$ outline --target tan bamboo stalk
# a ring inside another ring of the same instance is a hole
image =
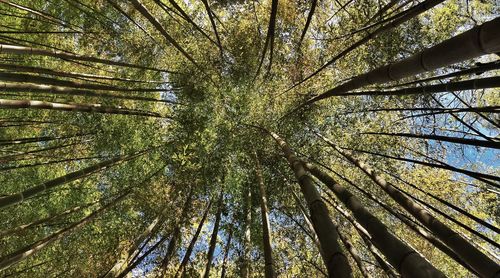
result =
[[[385,83],[398,80],[436,69],[459,62],[487,54],[496,53],[500,51],[500,17],[494,19],[461,34],[456,36],[403,60],[375,69],[364,74],[359,75],[341,85],[327,91],[317,96],[306,102],[303,106],[308,105],[320,100],[334,95],[351,91],[368,85]]]
[[[364,162],[354,157],[351,152],[339,148],[328,139],[324,138],[341,154],[348,160],[359,168],[367,175],[378,185],[394,200],[431,231],[437,237],[451,249],[465,262],[479,274],[483,277],[493,277],[499,273],[500,269],[499,265],[480,251],[456,232],[437,219],[428,212],[422,206],[408,198],[387,181]]]
[[[204,278],[209,278],[212,265],[212,261],[217,242],[217,237],[218,235],[220,222],[224,205],[223,200],[223,191],[221,190],[220,196],[219,198],[217,211],[215,220],[209,245],[209,248],[207,254],[207,259],[206,264],[203,275],[201,276]]]
[[[160,273],[165,274],[167,273],[171,257],[173,254],[177,246],[177,242],[181,235],[180,236],[181,231],[181,227],[188,218],[190,211],[192,201],[194,197],[193,187],[190,187],[188,195],[183,205],[180,217],[174,222],[174,230],[172,231],[172,235],[168,244],[166,253],[160,264]]]
[[[138,96],[128,95],[119,95],[107,93],[99,92],[99,93],[89,89],[71,88],[49,85],[32,84],[22,83],[0,83],[0,91],[15,92],[38,92],[54,94],[58,95],[71,96],[77,95],[89,97],[120,99],[131,100],[144,101],[159,102],[172,103],[172,102],[149,97]]]
[[[47,217],[25,224],[14,227],[6,230],[0,231],[0,238],[12,235],[21,233],[32,227],[37,226],[44,223],[61,218],[65,216],[89,207],[95,204],[100,201],[97,200],[83,205],[73,207],[64,211],[60,213],[51,215]]]
[[[318,238],[315,232],[314,228],[310,219],[310,217],[307,213],[305,208],[300,201],[300,200],[297,195],[293,190],[291,187],[290,190],[293,196],[301,211],[307,226],[308,226],[310,232],[311,238],[320,251],[321,253],[321,246]]]
[[[151,150],[144,150],[131,155],[120,156],[101,162],[85,168],[48,181],[36,186],[27,189],[21,192],[5,196],[0,198],[0,209],[20,203],[40,193],[57,186],[62,185],[87,176],[96,172],[101,171],[105,169],[118,163],[121,163],[133,159],[150,151]]]
[[[132,245],[123,252],[122,256],[113,266],[103,277],[105,278],[118,277],[125,269],[131,262],[134,257],[139,254],[140,250],[140,245],[148,238],[155,234],[165,221],[165,215],[167,211],[166,207],[146,228],[142,233],[135,238]]]
[[[102,80],[117,81],[135,83],[165,84],[169,82],[163,81],[152,81],[140,80],[125,78],[116,77],[101,75],[85,73],[74,72],[68,71],[59,71],[52,69],[32,66],[28,66],[15,64],[6,64],[0,63],[0,69],[18,72],[25,72],[43,74],[53,75],[54,76],[67,77],[79,79],[95,79]]]
[[[128,109],[118,106],[116,107],[102,106],[99,104],[85,104],[63,103],[52,102],[33,100],[22,100],[0,99],[0,109],[19,109],[23,108],[40,109],[47,109],[61,111],[65,111],[97,113],[112,114],[132,115],[163,118],[158,113],[136,110],[132,110]]]
[[[264,258],[265,262],[264,266],[266,278],[273,278],[277,275],[275,275],[271,243],[272,239],[269,220],[268,213],[269,215],[269,209],[268,209],[266,193],[263,175],[262,174],[262,167],[260,163],[259,158],[256,152],[254,152],[254,156],[256,168],[256,172],[257,180],[259,188],[262,223],[263,242],[264,252]]]
[[[314,76],[346,55],[367,42],[371,39],[394,28],[426,11],[430,9],[444,1],[445,0],[426,0],[419,4],[402,13],[402,16],[398,17],[394,20],[386,24],[371,32],[368,32],[368,35],[357,41],[352,45],[335,56],[322,66],[308,76],[292,87],[293,88],[301,84]]]
[[[312,164],[303,162],[304,167],[329,188],[337,197],[353,214],[356,219],[370,235],[374,244],[385,256],[401,275],[403,277],[444,277],[444,275],[427,261],[420,254],[389,231],[387,227],[364,207],[357,197],[356,197],[345,188],[339,184],[330,176]]]
[[[36,242],[18,250],[1,258],[0,259],[0,271],[5,269],[15,264],[40,251],[46,246],[51,243],[61,238],[67,234],[83,226],[88,223],[106,210],[115,205],[127,197],[132,191],[129,189],[124,192],[112,201],[105,205],[79,221],[76,222],[65,228],[59,230],[37,241]]]
[[[182,276],[184,269],[189,261],[192,252],[201,231],[203,227],[205,221],[209,213],[212,202],[210,201],[208,204],[195,232],[190,243],[187,248],[184,256],[174,276],[176,278],[180,275]]]
[[[286,142],[279,136],[275,133],[266,130],[276,141],[281,148],[284,154],[295,174],[298,180],[303,194],[309,207],[312,222],[316,233],[320,241],[323,259],[327,263],[326,267],[330,277],[351,277],[351,270],[347,258],[343,253],[340,245],[336,228],[329,216],[328,210],[323,202],[319,193],[316,189],[311,178],[307,173],[299,159],[295,155]]]
[[[165,29],[160,23],[149,11],[139,0],[130,0],[130,1],[139,12],[158,30],[167,41],[171,44],[185,57],[198,68],[200,68],[200,67],[192,57],[171,37]]]
[[[250,186],[248,186],[246,194],[244,194],[244,199],[245,203],[244,207],[245,211],[244,239],[243,240],[244,244],[243,249],[243,256],[242,261],[241,274],[242,278],[249,278],[251,272],[250,263],[251,241],[251,234],[252,212],[252,199]]]
[[[6,54],[29,55],[36,55],[53,57],[65,60],[72,60],[81,61],[92,62],[109,65],[127,67],[140,69],[156,71],[170,73],[176,73],[171,71],[167,70],[144,66],[122,62],[115,61],[99,58],[81,55],[55,50],[48,50],[37,48],[20,46],[14,45],[0,44],[0,54]]]

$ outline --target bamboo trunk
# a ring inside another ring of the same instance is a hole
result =
[[[385,256],[401,275],[403,277],[444,277],[444,275],[427,261],[417,252],[411,247],[392,234],[382,222],[368,211],[355,196],[342,186],[336,183],[334,179],[313,165],[308,163],[303,163],[306,169],[312,173],[317,178],[324,183],[353,214],[356,219],[370,235],[374,244]]]
[[[251,191],[250,187],[247,187],[247,192],[244,197],[245,201],[245,222],[244,239],[243,254],[241,270],[241,274],[242,278],[249,278],[251,273],[250,264],[251,240],[251,234],[252,212],[252,204],[251,199],[252,201]]]
[[[366,96],[389,95],[398,95],[396,96],[419,94],[425,94],[445,92],[462,91],[467,90],[480,89],[493,88],[500,87],[500,77],[487,77],[489,78],[474,79],[462,81],[450,82],[442,84],[422,86],[419,87],[405,88],[395,90],[379,91],[380,90],[374,91],[346,92],[342,92],[329,94],[329,97],[334,96]]]
[[[436,69],[483,55],[500,52],[500,17],[497,18],[483,24],[434,46],[401,61],[378,68],[358,76],[343,84],[327,91],[308,101],[302,106],[308,105],[325,98],[354,90],[368,85],[385,83],[398,80]]]
[[[13,45],[0,44],[0,54],[7,54],[30,55],[36,55],[53,57],[62,59],[71,60],[91,62],[109,65],[116,66],[120,66],[141,69],[150,70],[168,73],[173,73],[175,72],[155,68],[138,65],[115,61],[92,57],[75,54],[54,50],[48,50],[30,47],[19,46]]]
[[[466,138],[452,137],[439,135],[435,135],[429,134],[430,135],[422,134],[400,133],[371,132],[366,132],[361,134],[376,135],[393,136],[413,138],[417,138],[447,142],[466,145],[469,145],[477,147],[483,147],[495,149],[500,149],[500,142],[479,140]]]
[[[217,242],[217,239],[219,228],[221,218],[224,204],[223,201],[223,191],[221,191],[218,203],[218,207],[215,220],[213,229],[209,245],[209,247],[207,255],[207,260],[204,272],[202,276],[202,277],[207,278],[209,278],[212,264],[212,261]]]
[[[221,278],[225,278],[226,277],[226,273],[227,261],[229,256],[229,252],[231,245],[232,236],[233,230],[230,228],[229,234],[227,239],[226,246],[224,253],[224,257],[222,263]]]
[[[482,277],[493,277],[499,273],[500,269],[499,265],[476,248],[457,233],[433,216],[417,203],[404,195],[391,184],[386,181],[382,176],[378,174],[366,164],[353,156],[350,152],[341,149],[333,145],[337,151],[341,154],[348,160],[362,170],[367,175],[378,185],[394,200],[418,220],[432,232],[444,243],[451,249],[465,262]]]
[[[0,91],[9,92],[36,92],[47,93],[66,96],[74,96],[74,95],[90,97],[107,98],[116,99],[133,100],[144,101],[157,102],[172,103],[167,100],[162,100],[150,97],[139,96],[133,95],[120,95],[112,93],[97,92],[89,89],[71,88],[51,85],[29,84],[24,83],[20,84],[12,83],[0,83]]]
[[[307,77],[292,87],[293,88],[301,84],[314,76],[346,55],[367,42],[371,39],[394,28],[426,11],[439,4],[445,0],[427,0],[406,11],[402,12],[401,15],[391,22],[388,23],[371,32],[368,33],[368,35],[357,41],[352,45],[335,56],[321,67],[317,70],[312,73]]]
[[[4,72],[0,72],[0,80],[5,81],[13,82],[32,83],[39,84],[52,85],[75,88],[80,88],[94,90],[112,91],[129,92],[159,92],[166,90],[162,88],[133,88],[119,87],[112,85],[103,84],[83,83],[49,77],[34,75],[19,73]]]
[[[208,204],[195,232],[190,243],[187,248],[184,256],[179,267],[176,272],[176,273],[174,277],[178,277],[180,275],[182,276],[184,269],[189,261],[192,252],[195,244],[203,227],[205,221],[209,213],[212,202],[210,201]]]
[[[106,169],[107,167],[133,159],[149,151],[150,150],[146,150],[131,155],[121,156],[116,157],[93,165],[83,169],[68,174],[43,183],[39,185],[32,187],[21,192],[3,197],[0,198],[0,209],[8,207],[13,205],[18,204],[38,194],[47,190],[87,176],[93,173]]]
[[[121,107],[120,106],[116,107],[103,106],[99,104],[85,104],[65,103],[49,102],[45,101],[29,100],[22,100],[0,99],[0,109],[20,109],[24,108],[41,109],[46,109],[60,111],[65,111],[84,112],[91,113],[91,112],[107,114],[132,115],[141,116],[162,118],[158,113],[145,111],[137,110],[133,110]]]
[[[198,68],[200,68],[200,67],[192,57],[173,39],[163,27],[160,23],[148,10],[139,0],[132,0],[130,1],[139,12],[157,29],[170,44],[171,44],[185,57]]]
[[[265,263],[264,267],[265,271],[265,278],[274,278],[275,276],[274,266],[272,254],[270,225],[268,216],[269,212],[267,201],[264,179],[262,175],[262,168],[258,156],[256,152],[254,152],[254,156],[256,165],[256,174],[259,187],[260,197],[262,224],[263,239],[264,255]]]
[[[171,257],[175,251],[178,239],[180,238],[181,226],[187,219],[190,209],[191,203],[193,199],[193,187],[191,187],[185,202],[184,202],[179,220],[174,222],[174,230],[168,245],[166,253],[160,265],[160,273],[167,274],[169,264]]]
[[[328,168],[326,168],[338,176],[345,181],[353,186],[360,191],[366,196],[373,201],[379,205],[398,219],[405,224],[415,232],[427,240],[437,248],[468,270],[477,275],[477,273],[467,265],[464,261],[460,259],[456,253],[444,244],[437,238],[425,228],[420,226],[408,217],[395,209],[384,203],[378,199],[372,194],[368,192],[351,181]]]
[[[321,198],[319,193],[314,186],[311,178],[306,172],[302,164],[294,154],[285,141],[273,132],[269,132],[283,150],[284,154],[295,174],[298,180],[303,194],[309,207],[312,222],[316,233],[320,241],[323,259],[326,264],[327,271],[330,277],[351,277],[351,270],[347,258],[343,253],[340,245],[337,231],[335,226],[331,220],[327,209]]]
[[[5,269],[17,263],[38,252],[46,246],[51,243],[61,238],[70,232],[83,226],[92,220],[106,210],[120,202],[132,192],[131,190],[127,190],[112,201],[92,213],[79,221],[74,223],[67,227],[63,229],[57,231],[47,236],[24,248],[22,248],[0,259],[0,271]]]

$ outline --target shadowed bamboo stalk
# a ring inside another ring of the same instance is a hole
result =
[[[185,252],[185,254],[174,276],[175,278],[180,276],[181,274],[181,278],[184,270],[184,269],[189,261],[190,257],[200,233],[203,227],[205,221],[209,212],[212,204],[211,200],[208,204],[195,232]]]
[[[140,246],[144,241],[148,242],[151,237],[159,230],[165,221],[165,217],[168,212],[168,208],[164,208],[160,213],[146,228],[141,234],[137,236],[130,247],[126,249],[123,255],[103,277],[105,278],[116,277],[123,273],[127,266],[129,266],[132,261],[135,257],[139,255],[141,249]],[[159,169],[161,171],[165,168],[163,167]]]
[[[0,271],[5,269],[17,263],[38,252],[51,243],[61,238],[71,232],[82,227],[107,210],[116,205],[134,192],[132,185],[126,188],[112,200],[87,216],[80,220],[71,224],[67,227],[59,230],[33,243],[10,254],[0,258]],[[161,171],[158,171],[151,175],[150,175],[139,184],[143,185]]]
[[[175,8],[179,14],[178,15],[190,24],[214,45],[218,46],[218,44],[197,24],[193,21],[187,13],[173,0],[168,0],[171,5]],[[155,0],[156,3],[162,7],[162,8],[167,7],[161,0]]]
[[[190,187],[188,195],[183,205],[180,217],[176,219],[173,224],[174,228],[172,235],[168,244],[166,253],[160,264],[160,273],[164,274],[167,272],[171,257],[176,249],[178,240],[181,235],[181,227],[188,218],[190,212],[191,204],[193,200],[194,196],[193,187]]]
[[[339,237],[345,247],[348,251],[358,268],[361,274],[364,278],[368,278],[372,277],[364,265],[361,258],[360,259],[359,253],[352,243],[348,237],[347,233],[343,234],[341,230],[339,228],[338,224],[335,223]]]
[[[404,95],[421,94],[434,93],[456,91],[470,90],[492,88],[500,87],[500,77],[487,77],[489,78],[475,79],[463,81],[450,82],[442,84],[423,86],[410,88],[406,88],[394,90],[380,91],[343,92],[333,93],[329,94],[329,97],[336,96],[366,96],[389,95],[397,95],[399,96]]]
[[[428,212],[420,205],[403,194],[365,163],[355,157],[348,151],[340,149],[332,142],[320,135],[327,142],[349,161],[355,165],[367,175],[389,195],[394,200],[430,230],[437,237],[451,249],[476,272],[483,277],[493,277],[499,273],[500,269],[499,265],[480,251],[456,232],[437,219]]]
[[[327,209],[313,183],[311,178],[307,173],[299,159],[298,159],[285,141],[275,133],[265,130],[273,137],[281,148],[285,156],[294,172],[309,207],[312,222],[316,233],[320,241],[323,259],[326,263],[326,267],[330,277],[351,277],[351,270],[347,258],[343,253],[339,243],[339,238],[335,226],[331,220]]]
[[[392,156],[384,154],[372,152],[364,150],[356,149],[350,149],[344,148],[348,150],[355,152],[370,154],[376,156],[407,162],[413,163],[425,166],[427,167],[444,169],[450,171],[463,174],[476,179],[483,182],[491,185],[500,189],[500,185],[488,180],[489,179],[497,181],[500,181],[500,177],[493,175],[477,172],[472,171],[460,168],[457,168],[442,161],[432,159],[437,163],[434,163],[418,160],[407,158]]]
[[[317,178],[326,185],[353,214],[356,219],[369,233],[375,246],[384,254],[389,261],[403,277],[444,277],[444,275],[427,261],[417,252],[411,247],[392,234],[382,222],[368,211],[355,196],[342,186],[337,183],[333,178],[316,167],[309,163],[302,162],[305,168],[313,174]]]
[[[222,262],[221,278],[225,278],[226,276],[226,272],[227,262],[229,255],[229,251],[231,247],[231,243],[233,231],[234,230],[230,227],[229,235],[228,235],[226,243],[226,247],[224,251],[224,256]]]
[[[457,77],[461,76],[475,73],[477,75],[490,71],[500,69],[500,61],[495,61],[488,63],[477,63],[476,66],[447,74],[435,76],[433,77],[422,79],[417,80],[401,84],[397,84],[392,86],[386,88],[391,88],[405,86],[426,82],[445,79],[453,77]]]
[[[51,215],[47,217],[25,224],[12,228],[2,231],[0,231],[0,238],[8,236],[15,234],[21,233],[30,228],[47,222],[61,218],[65,216],[89,207],[99,202],[98,200],[93,202],[78,206],[68,209],[60,213]]]
[[[393,215],[410,228],[415,232],[427,240],[444,253],[468,270],[477,275],[477,273],[467,265],[464,261],[460,259],[456,253],[445,245],[431,233],[425,228],[420,226],[401,212],[395,209],[384,203],[376,197],[350,180],[343,176],[338,173],[326,165],[320,164],[323,167],[336,175],[346,182],[354,187],[380,206]]]
[[[365,132],[360,134],[374,135],[395,136],[401,137],[418,138],[424,139],[441,141],[474,146],[479,147],[483,147],[496,149],[500,149],[500,142],[479,140],[466,138],[453,137],[428,134],[430,135],[422,134],[400,133],[371,132]]]
[[[219,198],[216,216],[213,226],[213,228],[211,238],[209,244],[209,248],[207,254],[207,259],[205,268],[202,277],[207,278],[209,278],[212,265],[212,261],[216,246],[217,242],[217,237],[218,235],[221,218],[224,205],[223,192],[223,190],[221,190]]]
[[[14,64],[4,64],[0,64],[0,69],[18,72],[25,72],[42,74],[46,74],[56,76],[67,77],[81,79],[95,79],[102,80],[117,81],[135,83],[163,84],[168,83],[167,81],[155,81],[139,80],[133,79],[108,76],[94,74],[65,71],[59,71],[52,69],[39,67],[29,66]]]
[[[218,47],[219,47],[221,59],[223,59],[223,50],[219,34],[217,30],[216,24],[214,18],[213,13],[208,2],[208,0],[202,0],[210,20],[214,33],[216,37]]]
[[[308,13],[308,14],[305,25],[300,37],[297,47],[297,49],[299,49],[306,34],[313,17],[317,4],[317,0],[312,0],[311,3],[311,7]]]
[[[278,0],[272,0],[270,16],[266,38],[262,52],[258,68],[255,76],[254,81],[260,73],[261,68],[263,64],[267,52],[268,46],[270,49],[270,54],[268,70],[269,71],[271,67],[273,55],[274,41],[274,36],[276,20],[277,13],[278,7]]]
[[[385,271],[388,277],[401,277],[397,273],[393,266],[391,266],[389,262],[386,261],[383,256],[374,245],[372,242],[370,234],[363,227],[360,223],[355,220],[350,213],[343,209],[331,195],[327,192],[324,192],[330,197],[329,199],[323,198],[330,206],[334,208],[350,222],[367,246],[369,250],[382,269]]]

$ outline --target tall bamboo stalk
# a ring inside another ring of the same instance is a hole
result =
[[[338,234],[335,226],[331,220],[327,209],[321,198],[319,193],[314,186],[311,178],[307,173],[299,159],[295,155],[286,142],[279,136],[275,133],[267,131],[276,141],[281,148],[293,171],[300,185],[303,194],[309,207],[312,222],[316,233],[320,241],[323,259],[327,263],[326,267],[330,277],[351,277],[351,270],[346,256],[344,255],[340,246]]]
[[[357,198],[345,188],[339,184],[330,176],[313,165],[309,163],[302,162],[305,168],[326,185],[353,214],[356,219],[369,233],[375,246],[384,254],[389,261],[403,277],[444,277],[444,275],[421,256],[418,252],[391,233],[381,221],[367,210]]]
[[[331,89],[317,96],[306,102],[303,106],[308,105],[325,98],[354,90],[368,85],[385,83],[398,80],[436,69],[483,55],[492,53],[496,53],[500,51],[500,17],[496,18],[470,30],[449,39],[401,61],[381,67],[355,77],[349,81],[341,85]]]
[[[480,251],[456,232],[447,226],[428,212],[420,205],[403,194],[370,167],[364,162],[354,157],[350,152],[339,148],[329,140],[323,137],[336,150],[349,161],[360,169],[378,185],[394,200],[437,236],[438,238],[451,249],[476,272],[483,277],[493,277],[499,273],[500,269],[499,265]]]
[[[256,152],[254,152],[254,156],[256,167],[256,172],[257,180],[259,188],[260,196],[261,213],[262,221],[262,226],[263,238],[264,252],[265,266],[264,264],[265,274],[265,278],[273,278],[277,275],[275,275],[271,243],[272,240],[269,221],[269,209],[268,209],[266,193],[263,175],[262,174],[262,168],[260,163],[259,158]]]

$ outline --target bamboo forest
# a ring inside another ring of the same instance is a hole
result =
[[[500,0],[0,0],[0,277],[54,278],[59,277],[240,277],[244,278],[387,277],[500,277]]]

